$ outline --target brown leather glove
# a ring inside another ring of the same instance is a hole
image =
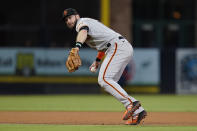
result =
[[[68,72],[73,72],[77,70],[81,65],[81,61],[80,57],[78,53],[78,49],[76,48],[72,48],[70,52],[66,62],[66,66],[68,70]]]

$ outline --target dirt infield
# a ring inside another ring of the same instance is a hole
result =
[[[28,112],[24,112],[20,111],[16,112],[6,111],[0,111],[0,123],[11,123],[32,124],[55,124],[76,125],[123,125],[125,121],[121,120],[123,112]],[[147,117],[144,121],[144,125],[179,125],[192,126],[196,126],[197,124],[197,112],[148,112],[148,116]]]

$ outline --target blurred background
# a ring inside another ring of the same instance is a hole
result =
[[[98,20],[121,34],[129,40],[134,48],[134,57],[126,68],[119,82],[125,89],[128,93],[175,94],[196,94],[197,92],[197,14],[197,0],[82,0],[84,1],[74,0],[70,1],[64,0],[59,0],[55,1],[49,0],[37,0],[31,1],[19,0],[15,1],[11,0],[7,0],[0,3],[0,94],[62,94],[66,93],[99,94],[104,92],[97,84],[97,78],[98,72],[94,74],[89,71],[89,67],[95,59],[97,52],[85,46],[80,52],[83,65],[80,69],[73,73],[68,73],[64,65],[70,48],[74,45],[76,35],[75,31],[67,29],[63,21],[61,20],[62,12],[65,8],[75,8],[82,17],[90,17]]]

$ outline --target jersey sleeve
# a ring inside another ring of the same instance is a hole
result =
[[[80,22],[79,20],[79,24],[78,22],[76,26],[76,31],[79,32],[80,28],[84,26],[90,27],[88,26],[88,22],[84,21],[86,20],[81,20]]]

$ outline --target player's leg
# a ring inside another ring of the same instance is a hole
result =
[[[116,44],[113,48],[109,50],[107,55],[104,61],[101,66],[98,80],[100,85],[108,92],[121,102],[126,108],[127,109],[123,117],[125,120],[130,118],[132,114],[136,110],[140,107],[140,102],[138,101],[134,98],[128,95],[126,92],[117,82],[125,67],[129,62],[131,60],[132,54],[132,50],[133,50],[129,43],[124,44],[124,46],[123,43],[120,45]],[[142,109],[142,108],[143,107],[139,108]]]
[[[119,72],[120,73],[116,75],[114,79],[116,82],[119,80],[126,66],[127,65],[123,65]],[[140,112],[144,111],[144,109],[141,105],[139,108],[140,109],[138,109],[134,112],[132,116],[135,117],[136,117],[136,114],[137,116]],[[128,62],[125,63],[128,63],[131,61],[129,59]],[[130,97],[131,97],[131,96],[130,95]]]
[[[128,95],[124,89],[117,83],[117,78],[115,78],[121,74],[122,74],[123,70],[128,63],[132,56],[132,47],[124,47],[123,45],[115,44],[113,48],[112,46],[111,48],[108,52],[105,59],[102,64],[100,69],[98,81],[101,86],[102,87],[108,92],[121,102],[126,107],[132,103],[136,101],[136,99]],[[119,46],[121,47],[118,47]]]
[[[124,66],[123,64],[118,74],[114,77],[114,81],[118,82],[123,73],[125,68],[126,68],[127,65],[125,64]],[[126,61],[125,63],[127,63]]]

